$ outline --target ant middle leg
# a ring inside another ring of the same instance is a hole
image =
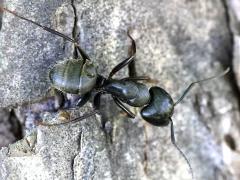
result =
[[[117,97],[112,96],[112,97],[114,101],[117,105],[119,107],[129,116],[127,117],[134,118],[135,118],[135,114],[130,111]]]
[[[90,99],[91,93],[88,93],[83,96],[77,98],[76,100],[76,96],[74,101],[73,99],[71,103],[69,100],[65,101],[63,106],[60,109],[60,111],[61,117],[60,114],[58,119],[62,118],[62,113],[64,115],[65,115],[64,112],[66,111],[61,111],[65,109],[70,110],[76,110],[80,107],[84,105]],[[37,126],[38,125],[45,126],[57,126],[67,124],[78,122],[90,117],[91,116],[95,115],[100,113],[98,109],[93,109],[93,110],[87,113],[86,113],[79,117],[72,119],[68,118],[67,117],[68,121],[58,123],[50,124],[52,123],[42,122],[38,122]],[[74,107],[71,107],[71,104],[74,104]],[[70,118],[70,115],[67,111],[67,113],[69,116]],[[67,100],[67,97],[63,97],[66,98]],[[64,116],[63,118],[66,119]],[[76,101],[77,99],[77,103]]]
[[[96,109],[93,110],[88,113],[86,113],[79,117],[72,119],[70,119],[70,114],[64,110],[76,110],[80,108],[78,107],[81,107],[90,99],[91,93],[88,93],[83,96],[79,97],[72,97],[70,98],[63,95],[65,94],[63,94],[57,90],[55,90],[55,103],[60,99],[64,98],[64,100],[62,104],[57,110],[60,110],[58,119],[60,120],[61,118],[66,119],[68,120],[66,121],[65,119],[64,122],[56,123],[53,124],[45,122],[38,122],[37,125],[48,126],[56,126],[71,123],[73,123],[84,120],[85,119],[98,113],[100,112]],[[69,118],[65,118],[65,114],[68,114]],[[64,114],[64,118],[63,116]]]
[[[79,117],[72,119],[69,121],[60,123],[52,124],[47,123],[43,122],[39,122],[38,125],[45,126],[56,126],[63,125],[71,123],[75,123],[81,121],[94,115],[99,113],[99,111],[95,109],[96,110],[93,110],[88,113],[86,113]]]

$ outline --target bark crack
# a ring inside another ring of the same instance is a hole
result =
[[[75,40],[77,40],[78,33],[77,22],[78,24],[77,10],[75,4],[74,5],[75,0],[71,0],[71,5],[73,9],[74,15],[74,22],[72,32],[72,38]],[[74,48],[73,56],[77,58],[78,57],[77,50],[78,49]]]
[[[145,141],[144,144],[144,159],[143,163],[144,167],[144,172],[147,176],[148,172],[148,157],[147,153],[148,145],[148,140],[147,129],[145,128],[147,128],[145,124],[144,126],[144,138],[145,136],[144,141]]]
[[[228,4],[226,1],[227,0],[222,0],[222,4],[225,11],[225,16],[226,20],[227,28],[229,32],[231,44],[232,45],[234,44],[233,40],[234,34],[231,27],[231,21],[229,9]],[[231,55],[230,58],[232,55],[232,53],[229,54]],[[231,50],[233,49],[231,46]]]
[[[75,3],[75,0],[71,0],[71,5],[73,9],[74,15],[74,22],[72,30],[72,38],[77,41],[78,31],[77,24],[78,22],[77,11],[76,7],[74,3]],[[71,162],[72,179],[74,180],[75,178],[74,164],[76,156],[80,153],[81,149],[81,144],[82,132],[80,132],[76,143],[77,143],[77,154],[74,155]],[[78,57],[77,49],[75,48],[74,47],[73,56],[76,60]]]
[[[72,158],[71,162],[71,166],[72,176],[72,180],[76,179],[75,178],[74,167],[74,163],[75,157],[78,155],[76,155]]]
[[[234,44],[234,33],[231,26],[231,19],[229,6],[227,1],[225,0],[221,0],[223,5],[223,7],[225,11],[225,15],[227,28],[229,32],[230,40],[229,56],[231,69],[233,70],[233,64],[234,56],[233,58]],[[238,88],[237,81],[236,77],[233,71],[231,71],[230,75],[230,79],[231,79],[230,83],[238,100],[238,107],[240,110],[240,89]]]
[[[71,166],[72,176],[72,180],[76,179],[75,178],[74,164],[75,160],[75,159],[79,154],[81,150],[81,146],[82,132],[80,132],[78,138],[76,142],[77,144],[77,154],[74,155],[71,161]]]
[[[14,111],[15,110],[11,110],[10,113],[8,120],[8,122],[9,122],[11,126],[10,130],[13,134],[17,141],[18,140],[19,140],[23,138],[23,128]]]
[[[0,12],[0,30],[1,32],[2,24],[3,12]],[[3,0],[0,0],[0,6],[3,6]]]

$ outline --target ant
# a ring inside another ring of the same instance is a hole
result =
[[[16,13],[10,10],[0,6],[0,11],[5,11],[24,20],[34,24],[51,33],[61,37],[70,42],[73,43],[76,51],[76,58],[66,60],[60,63],[58,63],[49,71],[49,78],[52,86],[56,91],[60,101],[58,109],[66,107],[66,103],[64,95],[69,94],[74,94],[78,97],[74,106],[80,108],[89,100],[94,91],[96,92],[93,99],[94,110],[89,113],[87,113],[80,117],[58,124],[48,124],[42,123],[40,124],[46,126],[59,125],[79,121],[99,113],[101,98],[102,94],[110,94],[117,106],[121,108],[130,118],[134,118],[135,114],[130,111],[124,104],[135,107],[142,107],[140,113],[143,119],[152,125],[161,127],[166,126],[170,123],[171,139],[172,143],[185,159],[189,167],[193,180],[194,178],[193,171],[189,161],[185,155],[177,145],[175,140],[174,131],[174,126],[172,118],[175,106],[180,103],[193,86],[196,84],[226,75],[230,69],[228,68],[222,73],[218,75],[197,81],[191,83],[185,90],[179,99],[175,103],[171,97],[163,88],[155,86],[148,89],[146,85],[137,81],[149,80],[149,78],[144,76],[127,77],[120,79],[114,79],[113,76],[120,70],[133,62],[136,52],[136,45],[134,40],[131,36],[128,30],[127,34],[131,41],[130,53],[128,57],[113,68],[107,78],[97,73],[96,67],[89,57],[81,48],[77,41],[59,32],[19,15]]]

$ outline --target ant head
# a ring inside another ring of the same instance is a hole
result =
[[[151,87],[149,91],[151,96],[150,102],[149,102],[148,106],[145,106],[141,111],[141,115],[143,118],[145,120],[151,124],[155,126],[165,126],[169,124],[170,119],[173,114],[174,108],[174,103],[170,95],[163,89],[159,87]]]

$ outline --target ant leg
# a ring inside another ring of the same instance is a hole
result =
[[[78,122],[87,118],[96,114],[99,114],[100,113],[98,109],[95,109],[89,113],[85,113],[83,116],[75,118],[76,119],[72,119],[69,121],[55,124],[51,124],[42,122],[38,122],[38,125],[47,126],[56,126],[65,124]],[[77,103],[76,102],[76,106],[80,107],[84,105],[89,99],[91,95],[91,93],[89,93],[79,99]],[[72,108],[75,109],[77,108]]]
[[[85,103],[86,105],[86,102],[90,99],[91,95],[90,91],[89,93],[88,93],[83,96],[79,98],[76,104],[77,107],[82,107]]]
[[[131,118],[135,118],[135,114],[133,113],[126,107],[124,105],[119,99],[113,96],[112,97],[113,99],[116,104],[126,113],[127,113],[127,115]]]
[[[136,77],[137,75],[135,63],[135,56],[132,61],[129,63],[128,68],[129,73],[129,77]],[[128,51],[128,55],[130,55],[134,54],[134,50],[132,46],[131,46]],[[136,53],[136,48],[135,50],[135,55]]]
[[[125,78],[124,78],[120,80],[127,81],[147,81],[151,80],[150,77],[146,76],[132,76]]]
[[[54,88],[53,91],[53,92],[55,99],[55,104],[54,102],[55,106],[56,111],[57,110],[64,107],[65,99],[64,93],[60,91],[59,90]]]
[[[104,91],[99,91],[94,97],[93,103],[94,109],[98,110],[100,113],[101,98],[101,96],[105,93],[107,92]],[[105,127],[106,122],[107,121],[103,119],[105,118],[101,118],[101,129],[105,131],[106,129],[105,130],[106,125]]]
[[[101,91],[97,93],[96,94],[94,97],[93,103],[94,109],[99,110],[100,110],[101,100],[101,95],[105,94],[107,92]]]
[[[135,60],[131,61],[131,62],[128,66],[129,73],[129,77],[136,77],[137,75],[135,64]]]
[[[89,113],[85,113],[83,116],[79,117],[76,118],[69,121],[55,124],[50,124],[42,122],[39,122],[38,125],[45,126],[57,126],[71,123],[75,123],[83,120],[94,115],[99,113],[99,112],[98,110],[94,110]]]
[[[208,78],[193,82],[186,88],[181,96],[177,101],[177,102],[174,103],[174,107],[175,106],[180,102],[181,102],[181,101],[186,95],[195,84],[202,83],[202,82],[210,80],[221,77],[227,74],[230,70],[229,66],[225,71],[218,75],[213,76]]]
[[[136,76],[134,77],[129,77],[121,79],[123,81],[145,81],[149,83],[154,83],[156,84],[160,81],[153,79],[149,78],[151,77],[145,76]]]
[[[80,46],[76,41],[76,40],[73,39],[65,35],[64,34],[57,31],[48,27],[42,25],[32,20],[26,18],[17,14],[17,13],[6,8],[0,6],[0,12],[3,11],[5,11],[21,19],[29,22],[36,25],[37,26],[43,29],[44,30],[61,37],[68,41],[73,43],[77,48],[82,56],[86,61],[86,59],[90,60],[90,59],[86,53],[82,50]]]
[[[178,146],[176,143],[174,132],[174,125],[172,120],[170,117],[171,128],[170,126],[171,130],[171,141],[172,143],[175,147],[180,153],[183,157],[187,163],[189,167],[191,173],[192,179],[193,180],[194,178],[194,176],[192,168],[189,161],[186,156]]]
[[[108,79],[109,79],[120,70],[127,65],[134,61],[134,59],[136,52],[136,45],[134,40],[130,35],[128,30],[127,34],[128,36],[131,40],[131,45],[130,50],[131,48],[131,53],[128,58],[127,58],[114,67],[110,73],[109,74]]]
[[[77,48],[77,49],[81,55],[84,60],[87,60],[85,59],[90,60],[91,60],[89,56],[82,50],[79,44],[75,44],[75,45]]]

